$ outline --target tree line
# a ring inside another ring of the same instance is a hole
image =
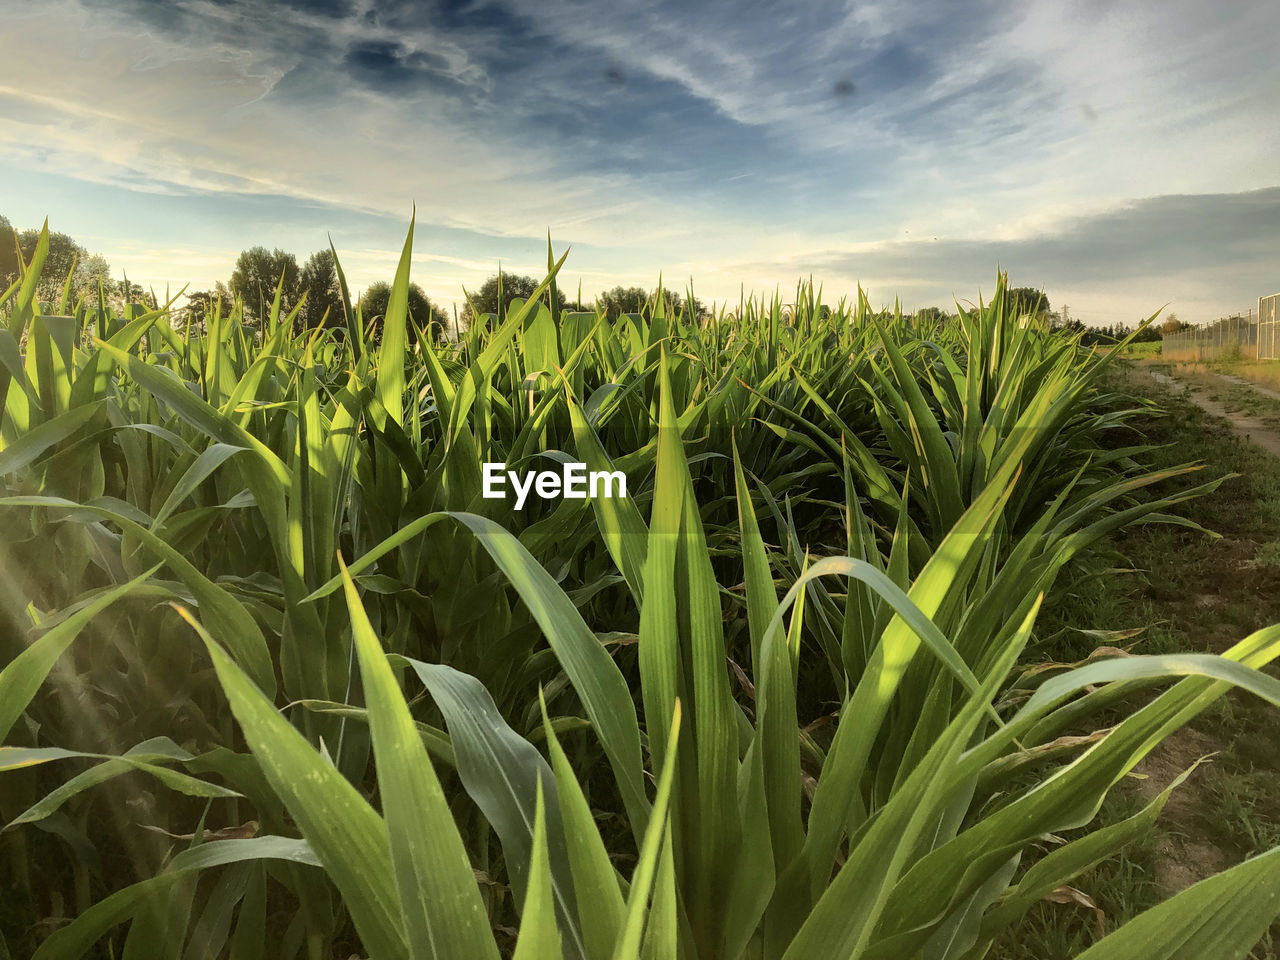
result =
[[[1087,346],[1112,344],[1120,342],[1138,330],[1132,341],[1136,343],[1160,341],[1165,335],[1178,332],[1189,326],[1171,312],[1161,324],[1152,324],[1140,330],[1141,321],[1131,325],[1119,322],[1110,325],[1090,326],[1071,316],[1069,308],[1065,303],[1060,310],[1051,310],[1048,298],[1031,287],[1010,288],[1006,295],[1015,310],[1037,316],[1045,322],[1050,330],[1067,334],[1080,334],[1082,344]]]
[[[37,301],[59,304],[66,289],[73,304],[86,297],[96,299],[100,294],[109,306],[119,309],[127,302],[139,302],[155,308],[155,295],[122,276],[118,281],[112,277],[108,261],[101,254],[91,253],[66,233],[50,232],[48,252],[36,292]],[[6,216],[0,213],[0,292],[7,288],[19,277],[19,259],[28,264],[35,252],[41,231],[37,229],[16,230]]]
[[[287,314],[300,305],[297,323],[301,328],[340,327],[346,323],[340,282],[333,252],[327,248],[311,254],[300,267],[294,253],[257,246],[240,252],[228,282],[216,284],[213,290],[188,293],[190,316],[202,321],[208,308],[219,301],[228,304],[238,295],[250,319],[259,320],[269,314],[279,285],[281,314]],[[498,273],[489,277],[475,291],[466,291],[466,300],[460,312],[452,317],[446,309],[432,302],[418,284],[410,284],[408,312],[413,325],[440,338],[469,326],[477,315],[505,319],[507,309],[514,299],[528,300],[542,279],[522,274]],[[569,300],[563,290],[546,291],[543,298],[555,316],[567,311],[593,311],[599,307],[613,319],[626,312],[640,312],[657,294],[637,286],[617,286],[598,295],[594,303]],[[389,300],[390,284],[380,281],[367,286],[358,298],[362,318],[375,337]],[[685,310],[687,303],[678,293],[663,289],[662,294],[666,311],[670,314]],[[696,296],[692,300],[693,313],[702,320],[710,313]]]
[[[299,307],[295,325],[302,329],[345,326],[345,314],[337,265],[331,248],[312,252],[300,265],[294,253],[258,245],[240,252],[227,282],[217,281],[212,289],[187,292],[186,318],[199,324],[207,319],[209,310],[219,303],[228,312],[238,296],[248,319],[256,323],[268,316],[279,286],[282,317]],[[72,303],[101,294],[116,309],[128,301],[156,307],[155,295],[123,277],[115,281],[105,258],[89,251],[67,234],[50,232],[48,254],[36,298],[43,302],[60,302],[69,274]],[[475,291],[464,291],[468,298],[457,316],[431,301],[418,284],[410,284],[408,311],[413,326],[441,339],[471,325],[476,315],[503,320],[513,299],[528,299],[542,280],[523,274],[500,273],[489,276]],[[1094,328],[1071,316],[1067,305],[1055,311],[1044,293],[1029,286],[1006,290],[1008,308],[1041,320],[1052,330],[1080,334],[1085,345],[1114,343],[1128,336],[1137,327],[1120,323]],[[612,321],[623,314],[652,309],[658,291],[620,285],[598,294],[594,302],[570,301],[562,289],[544,291],[544,300],[557,318],[562,312],[603,310]],[[40,234],[39,229],[18,230],[0,213],[0,290],[8,287],[19,275],[18,257],[29,263]],[[369,335],[376,338],[388,304],[391,284],[380,280],[363,289],[357,300]],[[697,296],[687,300],[668,288],[661,291],[665,312],[671,316],[689,309],[699,322],[708,318],[711,313]],[[1149,326],[1134,339],[1138,342],[1155,340],[1189,327],[1171,312],[1162,324]],[[932,305],[915,311],[916,320],[938,321],[954,317],[953,312]]]
[[[201,324],[217,304],[227,313],[238,296],[247,319],[256,323],[268,316],[279,287],[281,315],[288,315],[298,306],[297,327],[345,326],[345,313],[337,265],[332,249],[317,250],[300,262],[292,252],[257,245],[239,252],[228,280],[215,282],[211,289],[186,291],[185,319]],[[97,297],[100,287],[109,305],[118,308],[125,302],[140,302],[155,309],[156,295],[134,283],[112,277],[109,263],[101,254],[91,253],[67,233],[49,232],[49,249],[36,296],[43,303],[59,303],[69,274],[71,302]],[[512,273],[494,273],[474,291],[464,291],[467,299],[457,316],[430,300],[419,284],[410,284],[408,312],[415,327],[442,337],[470,325],[475,315],[503,318],[513,298],[528,299],[542,278]],[[641,287],[620,285],[599,294],[594,302],[568,299],[563,290],[544,292],[545,301],[557,316],[564,311],[593,311],[599,306],[612,320],[627,312],[639,312],[652,304],[658,292]],[[38,242],[40,229],[15,229],[8,218],[0,214],[0,291],[19,277],[19,258],[29,263]],[[376,337],[390,297],[390,284],[379,280],[360,291],[357,300],[368,331]],[[708,308],[695,296],[687,303],[677,292],[662,289],[665,311],[671,315],[690,307],[699,320],[709,317]]]

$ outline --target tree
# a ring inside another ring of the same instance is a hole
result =
[[[207,321],[212,311],[217,311],[218,316],[228,316],[234,308],[235,302],[235,295],[223,281],[216,281],[212,290],[206,291],[199,291],[188,295],[187,309],[192,315],[193,322]]]
[[[1050,311],[1050,303],[1048,298],[1040,291],[1030,287],[1019,287],[1006,290],[1006,303],[1017,312],[1039,316],[1047,315]]]
[[[672,316],[678,315],[682,312],[686,313],[686,318],[699,323],[708,319],[711,315],[710,311],[699,298],[693,296],[690,301],[686,301],[678,294],[664,289],[664,295],[667,299],[668,309],[668,314]]]
[[[127,305],[133,303],[137,303],[154,310],[157,306],[156,296],[141,285],[128,281],[126,276],[119,284],[117,288],[120,304]]]
[[[73,310],[84,299],[91,310],[96,310],[100,287],[108,306],[120,311],[129,302],[139,302],[154,310],[156,306],[156,296],[140,285],[130,283],[126,291],[124,282],[112,280],[110,263],[100,254],[91,254],[67,233],[49,232],[49,246],[36,291],[37,300],[56,309],[61,302],[70,275],[69,307]],[[26,264],[33,258],[41,233],[34,228],[16,232],[7,218],[0,214],[0,290],[8,286],[18,276],[18,257]]]
[[[499,275],[495,274],[487,279],[477,291],[469,292],[470,303],[465,306],[462,312],[463,319],[468,322],[472,319],[471,302],[479,314],[496,314],[500,321],[504,319],[512,299],[519,298],[526,300],[530,297],[541,281],[530,276],[502,273],[500,277],[501,281],[501,304],[499,300]],[[565,309],[566,297],[563,291],[557,290],[556,305],[558,314]]]
[[[648,291],[639,286],[625,287],[620,285],[598,295],[597,306],[604,311],[610,320],[616,320],[622,313],[641,312],[654,301],[658,290]],[[669,317],[675,317],[687,311],[688,305],[679,294],[665,287],[662,292],[664,304],[664,313]],[[709,312],[701,300],[694,296],[692,303],[692,319],[699,322],[709,316]]]
[[[915,317],[918,322],[935,323],[947,319],[949,315],[946,309],[935,306],[919,308],[915,313]]]
[[[88,256],[87,250],[66,233],[50,232],[48,250],[36,291],[36,297],[40,302],[56,304],[61,298],[68,276],[72,274],[74,290],[75,280],[72,272],[80,261]],[[40,236],[40,230],[28,229],[19,233],[19,244],[24,262],[29,263],[34,255]]]
[[[194,325],[206,323],[216,309],[221,316],[229,313],[234,302],[234,296],[223,282],[217,281],[213,289],[190,291],[186,294],[187,301],[183,311],[182,323],[189,321]]]
[[[18,273],[18,256],[15,241],[15,232],[7,217],[0,215],[0,293],[16,280]]]
[[[1191,326],[1178,318],[1176,313],[1171,312],[1163,323],[1160,324],[1159,329],[1162,336],[1179,333]]]
[[[313,329],[323,323],[330,327],[342,326],[345,322],[345,316],[334,256],[331,250],[323,249],[312,254],[301,269],[299,277],[299,295],[306,297],[299,318],[304,329]]]
[[[277,288],[282,282],[281,297],[281,316],[286,315],[296,305],[299,298],[299,269],[294,255],[279,249],[268,251],[265,247],[256,246],[240,252],[230,279],[230,289],[244,301],[246,315],[262,323],[269,314]]]
[[[429,300],[420,286],[416,284],[410,284],[408,295],[408,313],[413,325],[426,331],[430,330],[435,339],[442,339],[449,323],[449,317],[444,311]],[[390,284],[379,280],[368,287],[360,298],[360,308],[367,335],[374,339],[380,338],[382,322],[387,310],[391,291]],[[410,343],[415,339],[412,325],[409,331]]]
[[[110,263],[100,254],[91,254],[81,258],[77,263],[73,279],[73,303],[87,297],[93,304],[97,302],[99,281],[102,285],[102,291],[109,303],[117,292],[117,286],[110,276]]]
[[[610,321],[615,320],[622,314],[627,313],[640,312],[649,298],[648,292],[639,286],[625,287],[619,285],[598,295],[596,299],[597,308],[603,310]]]

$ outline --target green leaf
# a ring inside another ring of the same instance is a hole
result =
[[[640,834],[647,820],[649,804],[643,785],[639,729],[629,686],[618,667],[584,621],[574,604],[552,577],[508,530],[486,518],[466,513],[439,512],[411,521],[348,566],[353,575],[400,545],[412,539],[443,519],[452,519],[469,528],[518,593],[542,631],[578,695],[610,761],[634,832]],[[311,600],[328,594],[342,582],[340,577],[327,582],[305,599]]]
[[[549,867],[552,898],[569,957],[585,956],[567,853],[553,773],[536,749],[506,724],[485,687],[473,677],[446,666],[402,658],[420,678],[445,718],[464,788],[500,838],[517,909],[524,905],[526,884],[535,849],[536,796],[543,795],[549,804],[543,829]]]
[[[238,453],[244,452],[247,448],[220,443],[214,443],[203,451],[182,475],[153,519],[153,527],[160,527],[185,499],[189,496],[219,467],[228,459]]]
[[[389,418],[399,425],[404,423],[403,397],[405,388],[405,362],[407,347],[409,277],[412,254],[414,218],[411,218],[409,230],[403,247],[390,293],[383,322],[383,331],[381,347],[378,357],[377,380],[378,397]]]
[[[630,888],[623,928],[613,955],[613,960],[638,960],[649,900],[653,890],[660,852],[664,840],[669,834],[667,817],[678,749],[681,720],[681,707],[678,699],[674,704],[669,727],[669,734],[651,816],[640,846],[640,851]]]
[[[865,949],[897,883],[922,833],[933,823],[940,807],[966,787],[967,778],[956,768],[958,760],[999,687],[1029,638],[1039,606],[1037,602],[1025,617],[1016,636],[1002,652],[1001,661],[977,692],[971,694],[963,707],[890,800],[869,823],[866,831],[852,843],[848,858],[816,904],[785,953],[784,960],[796,960],[826,950],[837,956],[857,957]],[[846,714],[846,722],[860,723],[860,717]]]
[[[1166,901],[1146,911],[1082,953],[1076,960],[1194,960],[1211,957],[1215,960],[1238,960],[1247,956],[1280,912],[1280,848],[1276,848],[1208,879],[1199,882]]]
[[[1135,815],[1093,831],[1080,838],[1053,850],[1029,868],[1019,881],[981,921],[981,935],[988,940],[1021,917],[1044,897],[1095,865],[1112,856],[1123,846],[1137,839],[1152,828],[1171,794],[1195,768],[1196,764],[1181,774]],[[897,953],[885,952],[883,960],[889,960]],[[873,950],[873,956],[881,956],[879,952]]]
[[[148,773],[172,789],[190,796],[223,798],[240,797],[240,793],[167,768],[164,764],[176,761],[185,763],[197,759],[166,738],[160,736],[139,744],[119,756],[54,748],[0,747],[0,772],[23,768],[61,759],[91,759],[103,761],[57,787],[6,825],[6,829],[25,823],[37,822],[56,812],[67,800],[91,787],[128,772],[139,771]]]
[[[556,783],[574,889],[578,904],[579,920],[587,956],[592,960],[609,960],[623,926],[626,910],[617,873],[613,866],[590,807],[570,763],[555,734],[546,710],[545,700],[539,690],[544,730]]]
[[[266,859],[283,860],[316,867],[320,862],[305,840],[273,836],[255,838],[211,841],[179,853],[158,876],[127,887],[96,903],[72,922],[50,934],[33,956],[33,960],[79,960],[107,930],[129,918],[144,899],[166,889],[189,873],[223,865]]]
[[[62,508],[73,512],[70,519],[83,519],[84,515],[106,518],[136,538],[153,553],[161,558],[190,590],[200,608],[202,616],[222,634],[228,636],[228,646],[259,687],[274,696],[275,676],[270,653],[260,627],[244,607],[224,589],[216,585],[179,552],[145,526],[117,510],[91,503],[83,504],[57,497],[29,496],[0,498],[0,507],[35,507]]]
[[[5,739],[15,723],[45,680],[60,656],[69,648],[84,627],[104,609],[132,592],[143,584],[160,568],[156,565],[130,581],[102,594],[92,603],[82,608],[21,651],[0,673],[0,742]]]
[[[212,637],[185,610],[178,608],[204,642],[234,714],[269,783],[288,809],[340,893],[364,944],[373,956],[390,960],[407,960],[410,956],[406,943],[398,893],[393,877],[390,846],[385,823],[356,789],[289,724]]]
[[[746,588],[748,620],[751,643],[753,677],[761,674],[760,649],[766,631],[777,607],[777,595],[766,549],[761,536],[741,462],[735,437],[732,444],[733,448],[735,484]]]
[[[410,957],[416,960],[446,960],[453,957],[497,958],[498,953],[471,864],[443,792],[394,675],[366,615],[353,582],[343,566],[344,589],[369,712],[370,728],[389,846]]]
[[[561,938],[556,922],[556,913],[547,846],[545,807],[541,779],[536,788],[534,829],[532,843],[532,859],[529,867],[527,891],[521,913],[521,923],[513,960],[558,960],[561,956]]]
[[[420,721],[415,721],[415,726],[424,745],[432,757],[450,767],[456,767],[456,759],[450,737],[445,731]],[[332,701],[316,700],[302,700],[293,702],[290,706],[300,706],[312,712],[356,720],[368,724],[368,711],[364,708],[356,707]]]
[[[632,497],[598,497],[591,500],[601,535],[616,565],[625,578],[637,605],[643,607],[643,579],[647,549],[648,529]],[[569,411],[577,452],[590,472],[613,472],[616,466],[604,449],[596,433],[587,421],[578,405],[572,397],[567,397],[566,402]]]
[[[96,401],[66,411],[24,433],[12,444],[0,450],[0,475],[15,473],[35,461],[48,450],[77,432],[94,417],[102,406],[102,401]]]
[[[874,742],[890,704],[920,646],[930,633],[897,611],[881,635],[863,675],[845,707],[844,715],[858,717],[858,723],[842,723],[837,730],[814,797],[805,853],[815,894],[826,884],[839,840]],[[1012,489],[1006,485],[991,483],[965,513],[922,570],[906,596],[925,618],[931,618],[950,597],[962,591],[987,544],[989,533]],[[940,654],[947,645],[930,644],[931,650]],[[815,571],[829,560],[841,558],[829,558],[814,565]],[[887,600],[893,595],[887,591],[879,591]],[[849,565],[861,569],[854,560]]]

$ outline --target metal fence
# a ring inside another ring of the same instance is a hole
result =
[[[1269,295],[1258,299],[1258,312],[1257,355],[1259,359],[1275,359],[1280,357],[1280,301],[1280,293]]]
[[[1182,361],[1203,361],[1222,358],[1248,359],[1277,356],[1274,352],[1268,354],[1260,353],[1259,322],[1251,308],[1247,313],[1238,314],[1172,334],[1165,334],[1162,340],[1161,353],[1164,358]],[[1274,302],[1270,306],[1272,319],[1264,334],[1272,348],[1280,347],[1280,332],[1277,332],[1275,319],[1276,307]]]

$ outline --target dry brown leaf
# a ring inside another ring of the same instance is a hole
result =
[[[202,840],[250,839],[256,836],[259,826],[258,821],[248,821],[238,826],[227,827],[212,831],[206,830],[202,835]],[[176,840],[191,841],[196,838],[196,834],[192,833],[184,834],[175,834],[154,825],[144,824],[138,824],[145,829],[171,838]]]
[[[735,662],[732,658],[726,658],[733,674],[739,685],[750,699],[754,701],[756,697],[755,687],[741,666]]]
[[[1105,935],[1105,914],[1091,897],[1082,891],[1069,885],[1064,885],[1045,895],[1043,899],[1049,902],[1061,904],[1073,904],[1093,911],[1095,924],[1095,934],[1099,940]]]

